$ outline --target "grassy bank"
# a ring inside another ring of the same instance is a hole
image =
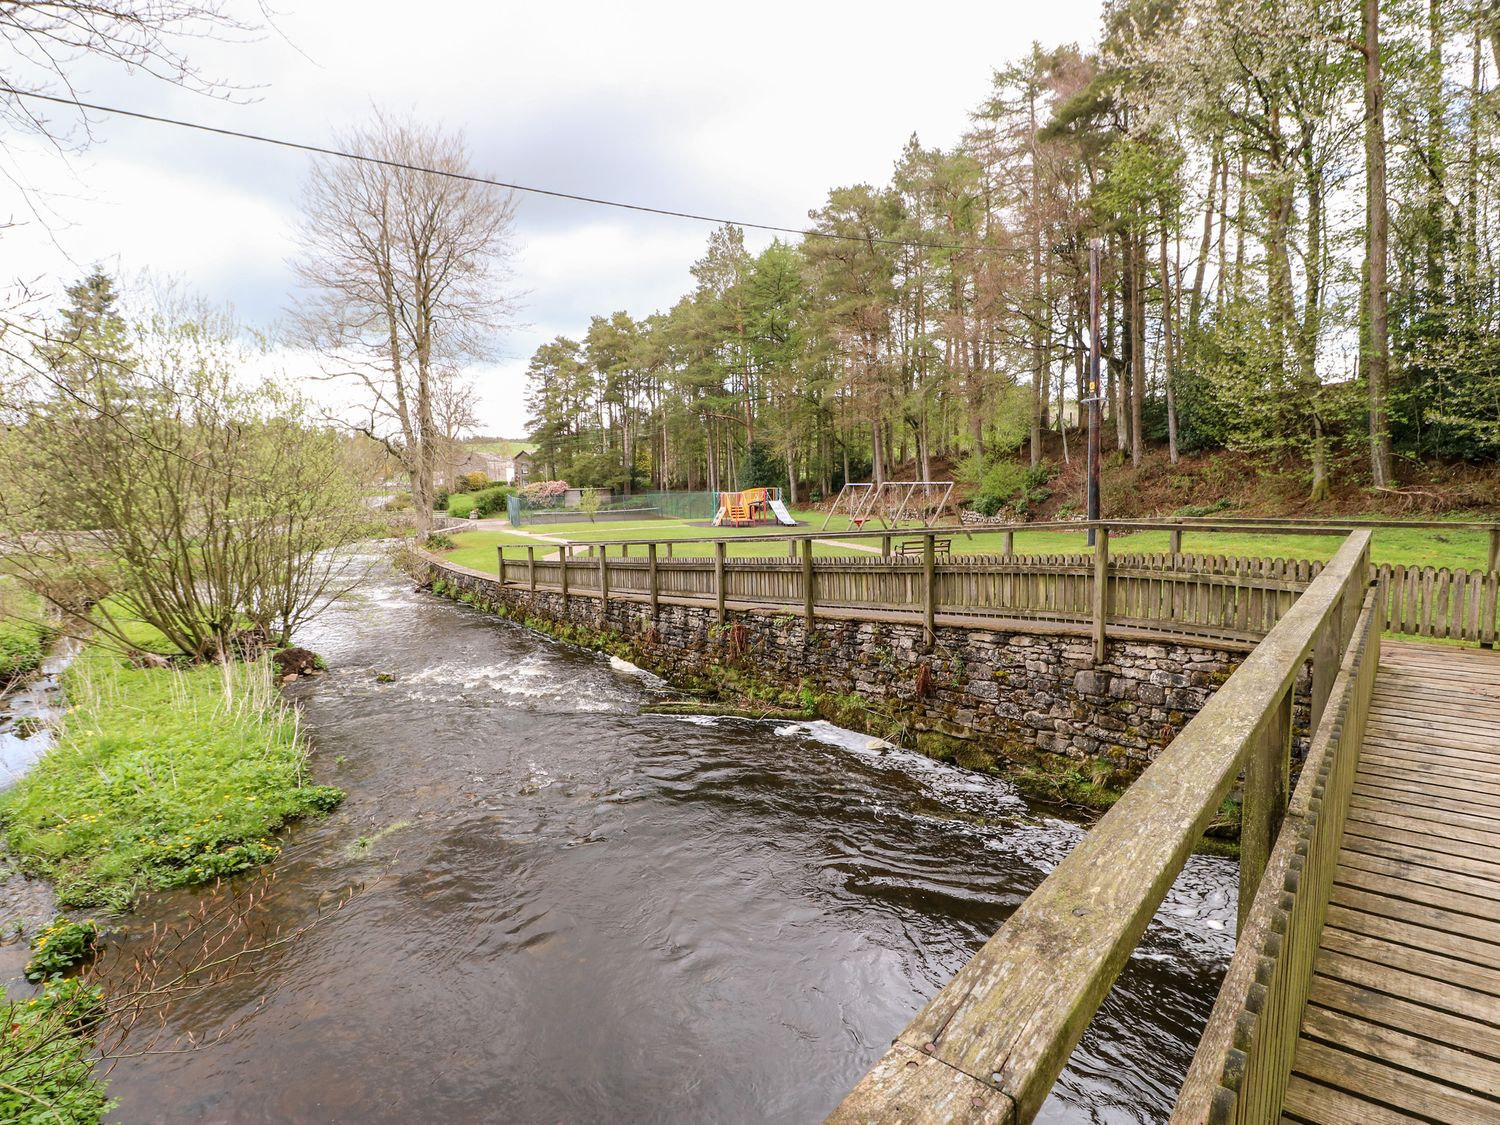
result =
[[[42,600],[12,580],[0,577],[0,690],[11,682],[36,670],[40,665],[54,631],[47,625]]]
[[[56,743],[13,788],[0,795],[0,819],[9,851],[25,872],[52,880],[61,905],[125,908],[143,890],[201,883],[266,862],[280,850],[270,835],[290,818],[326,811],[342,798],[339,789],[309,783],[306,748],[295,719],[273,684],[269,663],[169,670],[129,668],[113,653],[91,647],[64,674],[70,706]]]
[[[775,543],[739,543],[746,536],[806,533],[821,528],[822,515],[798,511],[801,527],[712,528],[682,521],[662,520],[599,524],[575,523],[534,528],[535,535],[576,543],[655,539],[692,539],[673,548],[677,557],[712,556],[714,539],[726,540],[730,557],[784,556],[785,548]],[[1487,561],[1488,537],[1486,531],[1398,529],[1378,529],[1373,536],[1372,555],[1375,562],[1450,568],[1457,570],[1482,569]],[[1183,536],[1184,553],[1327,561],[1341,543],[1339,536],[1286,533],[1270,535],[1231,531],[1186,531]],[[505,531],[462,531],[450,533],[458,548],[445,556],[455,563],[490,573],[497,571],[496,546],[505,546],[507,561],[524,562],[527,545],[534,547],[538,558],[555,553],[557,544]],[[1037,530],[1014,533],[1014,550],[1021,555],[1084,553],[1089,550],[1082,532]],[[954,528],[947,532],[955,554],[1001,553],[1005,541],[1002,533]],[[1110,540],[1114,555],[1165,553],[1171,541],[1165,530],[1117,535]],[[819,557],[854,556],[869,553],[847,545],[824,542],[814,546]],[[830,522],[830,531],[848,531],[848,521],[839,517]],[[851,544],[878,550],[879,540],[850,540]],[[910,530],[890,533],[897,544],[912,536]]]

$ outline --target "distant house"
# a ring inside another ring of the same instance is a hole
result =
[[[507,482],[519,485],[527,483],[531,480],[533,465],[531,455],[524,451],[519,451],[511,460],[511,475],[506,478]]]
[[[448,486],[454,481],[470,473],[482,473],[491,482],[520,485],[529,482],[532,470],[532,460],[529,454],[520,451],[513,458],[487,452],[463,451],[463,455],[453,463],[436,471],[436,483],[441,487]]]

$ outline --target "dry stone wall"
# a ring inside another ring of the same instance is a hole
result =
[[[654,621],[644,604],[612,600],[604,628],[628,644],[633,661],[677,684],[699,683],[717,665],[729,664],[792,689],[803,683],[835,696],[856,693],[912,729],[972,740],[1002,754],[1041,750],[1078,759],[1103,758],[1117,769],[1135,773],[1171,740],[1242,660],[1240,653],[1182,644],[1110,642],[1105,662],[1094,664],[1089,638],[938,628],[934,649],[925,652],[921,626],[819,619],[810,631],[800,615],[738,614],[720,628],[711,609],[662,604]],[[446,592],[464,594],[481,605],[503,605],[509,615],[599,629],[599,600],[512,587],[501,588],[494,577],[431,561],[429,579],[442,579]]]

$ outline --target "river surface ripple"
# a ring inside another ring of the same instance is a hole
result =
[[[1078,826],[1033,814],[1010,787],[829,726],[640,715],[662,686],[641,672],[426,594],[388,572],[324,616],[301,640],[327,657],[332,673],[294,688],[315,746],[315,774],[349,791],[340,810],[291,834],[260,921],[297,928],[351,886],[362,891],[252,976],[193,996],[172,1009],[169,1034],[201,1033],[249,1015],[235,1035],[209,1049],[123,1059],[111,1075],[119,1122],[815,1122],[831,1109],[921,1006],[965,962],[1080,837]],[[1080,1045],[1040,1119],[1049,1122],[1144,1122],[1164,1120],[1232,948],[1235,874],[1232,862],[1194,857]],[[179,915],[195,898],[179,892],[145,899],[122,944]]]

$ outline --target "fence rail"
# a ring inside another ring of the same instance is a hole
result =
[[[1313,654],[1312,726],[1321,729],[1339,668],[1356,630],[1368,583],[1370,532],[1356,531],[1215,695],[955,978],[930,1001],[828,1119],[838,1125],[882,1121],[959,1121],[1011,1125],[1032,1120],[1198,839],[1243,769],[1240,920],[1247,918],[1286,808],[1296,677]]]
[[[703,540],[638,540],[559,547],[556,552],[567,557],[569,595],[599,596],[606,568],[611,597],[694,600],[735,607],[797,608],[848,613],[867,611],[873,621],[902,615],[979,625],[1021,620],[1098,628],[1100,614],[1094,587],[1100,545],[1091,553],[1015,555],[1012,543],[1004,553],[936,555],[934,542],[953,529],[913,531],[924,553],[900,555],[894,548],[902,533],[874,532],[739,537],[728,542],[774,545],[778,555],[730,559],[723,541],[715,541],[715,558],[671,558],[673,544],[703,545]],[[1193,637],[1245,647],[1264,635],[1325,564],[1316,561],[1175,553],[1129,554],[1116,548],[1112,532],[1164,525],[1113,523],[1093,527],[1104,543],[1105,598],[1102,606],[1105,627]],[[1493,646],[1500,637],[1500,572],[1382,564],[1371,568],[1371,578],[1385,589],[1385,615],[1390,632]],[[518,567],[502,548],[499,562],[508,579],[560,591],[562,561],[536,558],[537,548],[524,548],[532,562]],[[814,542],[879,540],[882,554],[805,560]],[[1341,534],[1337,529],[1293,527],[1294,532]],[[931,575],[926,571],[928,552],[933,554]]]
[[[618,557],[599,552],[578,557],[537,558],[537,548],[528,547],[526,561],[518,565],[499,553],[502,583],[578,596],[659,603],[676,601],[715,606],[721,616],[733,609],[755,608],[800,614],[923,622],[930,630],[940,623],[995,627],[1020,623],[1049,624],[1093,636],[1100,647],[1108,635],[1141,634],[1247,648],[1269,631],[1323,566],[1303,560],[1259,560],[1204,556],[1135,555],[1110,558],[1108,532],[1101,532],[1092,554],[1025,556],[965,555],[937,558],[929,546],[921,558],[813,558],[810,539],[802,541],[798,558],[729,558],[721,540],[712,558],[664,558],[648,543],[646,556]]]
[[[1383,593],[1378,587],[1369,591],[1310,750],[1283,826],[1245,919],[1231,963],[1174,1110],[1172,1125],[1197,1125],[1208,1121],[1248,1125],[1280,1119],[1329,899],[1379,662]]]

